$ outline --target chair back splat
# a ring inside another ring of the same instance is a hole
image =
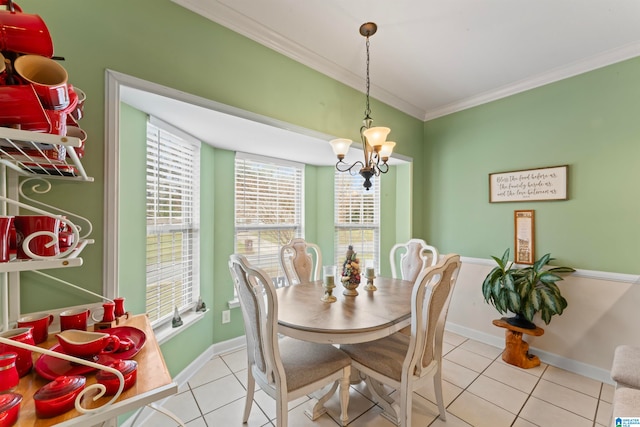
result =
[[[283,245],[280,251],[280,264],[285,274],[288,285],[297,284],[320,279],[320,271],[322,263],[322,258],[321,251],[318,245],[307,242],[301,238],[294,238],[287,244]]]
[[[415,281],[419,274],[427,267],[436,265],[439,259],[439,255],[436,248],[427,244],[423,239],[411,239],[407,242],[394,245],[390,252],[390,262],[393,278],[399,278],[410,281]]]

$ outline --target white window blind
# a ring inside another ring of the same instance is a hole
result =
[[[353,249],[358,255],[361,265],[365,265],[366,261],[372,261],[377,271],[379,271],[379,222],[380,186],[378,182],[367,192],[363,186],[363,178],[359,175],[352,176],[348,173],[340,172],[336,170],[334,182],[335,206],[334,216],[335,226],[334,246],[337,265],[341,265],[349,245],[353,245]]]
[[[200,143],[185,135],[178,136],[178,132],[172,133],[166,130],[168,125],[158,126],[150,121],[147,127],[146,183],[147,192],[146,201],[147,242],[146,255],[146,311],[153,325],[169,320],[172,316],[176,306],[180,312],[190,308],[196,303],[199,296],[199,209],[200,183]]]
[[[278,285],[285,280],[279,264],[279,252],[282,245],[287,243],[293,238],[303,236],[303,165],[282,160],[237,153],[235,163],[235,251],[246,256],[250,263],[265,270]]]

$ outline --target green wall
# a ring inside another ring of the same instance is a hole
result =
[[[637,274],[639,270],[640,240],[639,214],[640,152],[640,83],[640,59],[637,58],[425,123],[425,143],[430,149],[426,198],[420,198],[428,215],[427,236],[443,252],[457,252],[467,256],[484,258],[501,254],[508,247],[513,247],[513,210],[535,209],[536,255],[551,252],[559,264],[585,269]],[[569,165],[569,201],[504,203],[490,204],[488,200],[488,173],[560,165]]]
[[[50,198],[56,204],[90,218],[93,223],[96,244],[83,251],[84,267],[51,273],[96,292],[102,292],[103,232],[104,198],[105,70],[109,69],[324,133],[357,139],[362,113],[363,94],[166,0],[151,0],[96,2],[77,0],[57,0],[53,2],[23,0],[19,4],[25,12],[39,14],[45,21],[53,39],[55,55],[65,57],[63,64],[69,74],[69,82],[86,92],[85,115],[80,124],[89,136],[83,163],[88,173],[96,179],[94,183],[56,183]],[[199,354],[203,348],[241,333],[241,315],[233,309],[231,325],[221,325],[219,312],[232,297],[227,264],[228,247],[233,247],[233,230],[226,219],[232,218],[232,190],[228,176],[232,153],[212,149],[204,158],[215,164],[206,178],[216,195],[210,207],[216,220],[209,225],[214,236],[208,249],[213,260],[211,273],[201,275],[213,287],[205,302],[213,309],[204,320],[161,347],[172,375],[178,373]],[[373,99],[371,107],[377,124],[392,127],[392,138],[398,142],[397,152],[418,159],[422,149],[423,123]],[[25,273],[25,283],[21,288],[24,312],[96,301]],[[128,269],[120,279],[123,293],[130,303],[127,309],[141,309],[140,295],[130,290],[129,285],[140,280],[140,276]],[[131,147],[121,146],[124,156]],[[422,207],[414,204],[416,216]],[[131,217],[127,211],[123,216],[126,222]]]

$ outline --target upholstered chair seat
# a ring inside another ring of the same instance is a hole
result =
[[[365,376],[365,380],[372,393],[378,400],[385,411],[381,414],[402,427],[411,427],[413,391],[425,386],[427,380],[433,379],[440,417],[446,421],[446,413],[442,392],[442,342],[447,312],[460,266],[460,255],[451,254],[446,256],[435,266],[426,268],[417,277],[413,288],[411,306],[412,310],[410,336],[399,332],[375,341],[356,344],[341,345],[341,349],[352,358],[352,366]],[[383,383],[397,390],[398,399],[394,399],[383,390]]]

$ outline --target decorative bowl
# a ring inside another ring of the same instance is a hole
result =
[[[113,368],[121,372],[124,378],[124,386],[123,391],[127,390],[135,384],[137,379],[137,362],[133,360],[117,360],[105,366]],[[96,374],[96,379],[98,383],[103,384],[106,388],[105,395],[114,395],[118,391],[119,385],[119,380],[117,376],[110,372],[102,370]]]
[[[75,407],[75,400],[79,393],[84,389],[86,382],[86,378],[82,376],[60,376],[39,389],[33,396],[37,417],[42,418],[50,418],[67,412]]]

